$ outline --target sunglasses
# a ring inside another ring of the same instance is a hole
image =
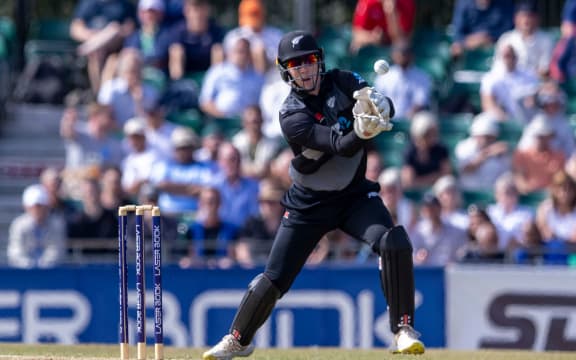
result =
[[[295,68],[304,65],[317,64],[319,61],[319,56],[316,54],[311,54],[303,56],[287,60],[284,66],[288,69]]]

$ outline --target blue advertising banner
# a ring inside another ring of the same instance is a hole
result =
[[[119,308],[118,303],[118,273],[116,265],[104,266],[68,267],[45,270],[28,270],[0,269],[0,342],[114,343],[118,341]],[[258,332],[255,341],[259,347],[327,346],[371,348],[388,346],[392,340],[385,303],[380,287],[377,267],[317,267],[304,269],[295,282],[291,291],[279,301],[269,320]],[[236,309],[248,284],[261,270],[232,269],[228,270],[183,270],[176,267],[163,268],[164,331],[165,343],[169,345],[202,347],[216,343],[227,332]],[[416,326],[426,344],[431,347],[445,347],[444,272],[438,268],[417,268],[416,273]],[[146,321],[149,343],[153,343],[153,302],[151,269],[147,269]],[[132,267],[129,274],[129,326],[131,343],[135,343],[135,273]]]

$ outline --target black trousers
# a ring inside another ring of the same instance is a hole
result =
[[[323,236],[328,232],[338,228],[355,238],[367,243],[372,247],[373,251],[378,252],[378,242],[387,231],[394,226],[392,217],[380,198],[374,191],[363,196],[354,197],[352,201],[339,204],[332,203],[305,211],[289,210],[284,217],[275,238],[264,274],[270,279],[283,294],[287,292],[309,256]]]

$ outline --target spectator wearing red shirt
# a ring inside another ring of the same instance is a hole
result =
[[[356,51],[360,48],[367,45],[389,45],[405,38],[413,31],[416,8],[414,0],[358,0],[353,17],[352,40],[350,45],[351,51]]]

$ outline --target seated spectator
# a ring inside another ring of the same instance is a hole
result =
[[[458,57],[465,51],[479,48],[492,46],[499,38],[503,33],[513,28],[513,20],[514,4],[512,0],[457,0],[454,6],[454,10],[452,20],[452,25],[454,32],[454,41],[451,47],[451,52],[453,56]]]
[[[139,0],[138,5],[138,18],[140,27],[124,41],[124,48],[137,48],[142,55],[143,61],[143,65],[156,68],[163,71],[166,75],[168,72],[168,58],[167,50],[160,40],[164,37],[169,37],[169,30],[163,21],[165,10],[165,4],[163,0]]]
[[[475,117],[470,130],[470,136],[457,144],[455,150],[457,168],[459,175],[461,188],[464,190],[482,190],[489,191],[499,176],[511,169],[511,162],[508,144],[503,141],[498,141],[499,131],[499,127],[497,121],[491,113],[481,113]]]
[[[524,264],[538,264],[544,262],[544,253],[545,249],[543,240],[535,220],[532,220],[525,223],[522,228],[520,238],[518,239],[519,247],[513,250],[511,255],[515,263]]]
[[[402,183],[404,188],[418,188],[429,187],[439,178],[444,175],[451,173],[452,169],[448,150],[446,146],[438,141],[438,125],[436,116],[430,112],[420,112],[414,116],[410,129],[410,133],[412,141],[404,157],[404,164],[402,168]]]
[[[266,9],[264,3],[260,0],[241,0],[238,9],[238,21],[239,27],[233,29],[228,32],[224,39],[224,44],[225,52],[228,53],[235,45],[238,40],[242,38],[247,39],[250,43],[250,48],[252,56],[252,62],[256,70],[261,73],[265,72],[270,68],[274,67],[276,60],[278,45],[283,34],[281,30],[266,24]]]
[[[568,37],[576,35],[576,0],[566,0],[563,7],[562,14],[561,29],[561,33],[562,37]]]
[[[414,231],[410,234],[413,248],[413,255],[414,265],[419,266],[444,266],[457,260],[459,251],[464,245],[466,240],[466,236],[465,232],[441,220],[441,210],[439,201],[432,193],[426,193],[421,203],[421,217],[415,227]]]
[[[148,146],[156,152],[161,159],[167,160],[172,158],[173,148],[170,140],[173,132],[177,126],[165,120],[165,111],[161,104],[156,103],[149,106],[144,109],[144,117],[146,124],[146,131],[145,135]]]
[[[127,0],[110,1],[92,0],[82,0],[76,6],[70,28],[70,36],[75,40],[82,43],[78,49],[80,54],[88,56],[88,72],[93,93],[98,93],[101,83],[101,76],[107,57],[111,54],[120,50],[124,39],[135,30],[135,10],[133,4]]]
[[[358,0],[354,11],[352,23],[352,38],[350,46],[350,51],[355,52],[362,47],[369,45],[380,46],[389,45],[409,38],[414,28],[414,23],[416,11],[416,5],[414,0]]]
[[[504,231],[500,240],[500,248],[510,250],[521,245],[524,236],[525,224],[531,222],[534,217],[534,212],[530,207],[524,206],[519,204],[519,193],[516,187],[512,173],[505,173],[498,178],[494,185],[494,193],[496,201],[494,204],[490,204],[487,209],[487,213],[494,224]]]
[[[272,246],[275,235],[281,221],[284,211],[281,201],[285,190],[277,183],[270,179],[264,179],[260,182],[258,196],[259,212],[249,217],[241,228],[239,234],[239,239],[235,247],[236,259],[241,266],[248,267],[265,264]]]
[[[157,102],[160,96],[156,88],[149,84],[143,82],[142,75],[142,59],[139,50],[127,48],[120,53],[120,57],[118,65],[118,76],[104,83],[98,94],[98,101],[99,103],[110,107],[113,117],[119,126],[123,126],[125,122],[131,118],[144,115],[144,108],[148,107]]]
[[[72,108],[65,110],[62,117],[60,125],[60,135],[65,140],[66,156],[66,173],[78,173],[90,168],[100,169],[109,166],[116,166],[120,165],[123,157],[123,153],[120,141],[112,135],[113,121],[108,107],[93,103],[88,106],[87,111],[87,121],[84,123],[78,123],[78,112]]]
[[[247,218],[258,213],[258,181],[241,175],[241,159],[239,151],[231,143],[225,142],[220,147],[218,153],[218,163],[220,171],[219,177],[214,186],[219,190],[221,199],[220,214],[221,218],[239,228],[245,223]]]
[[[387,74],[377,76],[374,82],[374,87],[385,95],[393,99],[395,108],[395,117],[398,119],[412,118],[416,113],[429,107],[432,88],[432,84],[430,76],[425,72],[414,65],[412,49],[408,42],[401,42],[393,46],[392,57],[394,63]]]
[[[107,167],[102,173],[100,177],[100,197],[103,208],[115,212],[117,212],[118,207],[133,203],[132,199],[124,192],[121,181],[122,177],[121,171],[119,167]]]
[[[270,167],[270,177],[271,177],[280,183],[283,188],[287,190],[291,186],[292,182],[289,172],[291,162],[294,157],[292,150],[290,148],[286,148],[271,162]]]
[[[67,225],[69,238],[88,239],[111,239],[117,237],[118,231],[117,209],[107,209],[103,207],[101,200],[101,188],[98,179],[92,178],[83,178],[81,185],[81,210],[75,217],[70,219]],[[103,249],[90,249],[90,251],[94,250],[98,253]]]
[[[278,108],[279,109],[290,92],[291,86],[281,79],[279,71],[269,71],[266,75],[265,81],[260,95],[259,104],[262,112],[263,122],[263,132],[267,137],[277,139],[283,139],[280,124]]]
[[[6,252],[9,266],[26,269],[35,268],[48,268],[56,266],[62,263],[66,254],[67,238],[65,220],[58,214],[50,213],[48,194],[42,185],[35,184],[27,187],[22,194],[22,204],[24,208],[24,213],[16,217],[10,224],[8,236],[8,242]]]
[[[227,60],[223,63],[211,66],[204,79],[199,100],[202,111],[213,118],[223,118],[240,117],[243,111],[250,105],[258,104],[261,91],[263,84],[263,79],[262,75],[256,72],[252,64],[250,53],[250,44],[248,40],[240,38],[229,49],[227,53]]]
[[[500,241],[500,233],[497,227],[492,221],[485,210],[475,205],[471,205],[468,210],[469,220],[468,234],[469,240],[464,248],[461,249],[462,253],[461,261],[465,262],[484,263],[502,263],[505,259],[505,252],[501,250]]]
[[[555,81],[562,84],[570,82],[576,75],[576,34],[568,37],[561,37],[554,47],[550,65],[550,77]]]
[[[221,145],[225,140],[224,134],[221,128],[217,123],[212,122],[205,125],[202,130],[201,135],[201,147],[194,152],[194,157],[196,161],[217,163],[218,158],[218,152]]]
[[[536,223],[544,241],[547,242],[557,241],[567,243],[572,243],[576,242],[576,184],[565,172],[561,171],[554,175],[552,182],[549,188],[549,196],[538,206],[536,216]]]
[[[409,233],[412,230],[418,219],[417,208],[414,203],[404,196],[401,180],[401,176],[400,171],[396,168],[387,168],[379,175],[378,180],[380,187],[380,195],[390,214],[395,224],[404,226]]]
[[[540,112],[546,121],[555,131],[555,135],[552,141],[552,147],[556,150],[563,152],[567,159],[576,149],[576,143],[572,129],[566,114],[566,95],[554,81],[546,81],[541,86],[536,95],[536,105],[537,111],[535,115]],[[524,130],[517,148],[523,149],[528,148],[537,141],[536,137],[531,131],[532,127],[528,126]],[[531,122],[539,117],[533,116]]]
[[[384,166],[382,159],[378,151],[367,151],[366,169],[365,174],[366,179],[374,182],[378,182],[378,178],[383,170]]]
[[[178,127],[173,132],[171,138],[171,143],[174,148],[173,159],[158,163],[151,177],[151,183],[159,192],[159,197],[158,202],[162,212],[168,216],[179,216],[186,213],[192,213],[196,211],[198,207],[198,196],[203,187],[209,186],[213,184],[215,177],[215,170],[213,165],[194,160],[193,153],[194,149],[198,147],[199,143],[198,137],[191,129],[183,127]]]
[[[49,208],[51,213],[57,214],[66,220],[72,216],[78,211],[77,207],[73,201],[71,201],[65,193],[62,186],[63,181],[61,173],[59,170],[53,167],[46,167],[40,175],[40,183],[44,188],[48,196]]]
[[[553,40],[549,34],[539,30],[539,15],[535,3],[530,1],[524,1],[517,5],[514,20],[514,29],[506,32],[499,38],[496,47],[499,48],[507,44],[513,47],[518,58],[518,69],[530,72],[535,77],[545,78],[548,74],[553,47],[554,47]]]
[[[224,56],[223,53],[222,43],[225,31],[211,17],[211,6],[209,1],[205,0],[185,0],[183,13],[186,21],[174,26],[165,46],[169,48],[169,71],[171,79],[175,80],[180,79],[185,75],[191,73],[207,71],[210,67],[222,61]]]
[[[227,268],[231,267],[234,261],[234,244],[237,238],[238,232],[238,228],[222,219],[219,214],[219,208],[222,203],[218,190],[208,187],[201,190],[199,195],[198,210],[196,218],[189,226],[187,233],[187,237],[190,243],[188,255],[180,260],[179,263],[182,268],[198,267],[219,268]]]
[[[432,189],[434,194],[439,200],[441,208],[441,216],[443,221],[452,225],[464,231],[468,228],[469,224],[468,214],[462,209],[462,194],[458,183],[456,179],[453,175],[444,175],[435,182]]]
[[[561,151],[552,149],[552,140],[555,135],[555,131],[550,125],[543,115],[537,115],[527,128],[536,137],[536,141],[529,147],[522,149],[518,149],[514,152],[512,164],[516,185],[520,193],[528,193],[545,189],[551,184],[554,174],[563,169],[566,159],[564,155]]]
[[[267,137],[262,131],[263,120],[260,108],[256,105],[250,105],[244,111],[242,115],[242,130],[232,137],[232,142],[241,154],[242,174],[245,176],[257,178],[262,178],[266,176],[268,172],[270,163],[279,150],[279,143],[274,139]]]
[[[517,57],[516,52],[511,44],[503,44],[496,51],[496,57],[492,69],[482,77],[480,92],[483,112],[491,112],[495,114],[500,121],[512,121],[527,122],[526,115],[526,101],[537,92],[538,86],[538,79],[530,73],[524,70],[519,69],[517,65]]]
[[[132,150],[124,159],[122,167],[122,177],[121,181],[123,191],[128,195],[134,197],[139,194],[142,186],[148,183],[155,164],[161,160],[156,152],[148,146],[146,136],[146,125],[143,119],[139,118],[132,118],[124,125],[124,134],[128,141]]]

